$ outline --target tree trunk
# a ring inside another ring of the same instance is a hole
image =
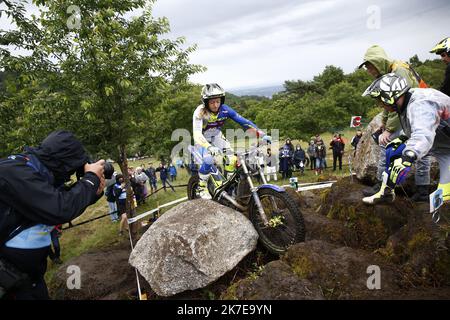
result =
[[[127,188],[126,212],[128,218],[135,216],[136,210],[135,212],[136,206],[133,191],[131,185],[130,177],[128,173],[128,165],[127,158],[126,145],[119,145],[119,165],[121,169]],[[138,226],[137,222],[136,222],[128,226],[130,229],[133,242],[136,238],[138,230]]]

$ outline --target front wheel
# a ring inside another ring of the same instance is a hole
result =
[[[266,227],[262,220],[256,204],[253,197],[250,205],[249,216],[251,221],[258,233],[262,243],[271,253],[278,254],[284,253],[290,245],[305,241],[305,230],[303,217],[298,206],[292,198],[285,192],[280,192],[267,188],[257,190],[263,209],[269,223]]]

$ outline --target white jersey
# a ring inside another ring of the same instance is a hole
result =
[[[412,94],[405,111],[399,115],[404,132],[409,138],[406,143],[406,147],[404,152],[411,149],[417,156],[419,160],[426,155],[432,148],[447,149],[448,147],[450,153],[450,97],[434,89],[429,88],[425,89],[416,88],[409,90]]]

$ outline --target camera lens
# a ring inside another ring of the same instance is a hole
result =
[[[113,165],[109,162],[105,162],[104,165],[104,173],[105,179],[111,179],[113,175],[114,171],[114,169]]]

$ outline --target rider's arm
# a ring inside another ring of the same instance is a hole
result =
[[[245,131],[248,130],[252,132],[261,137],[265,135],[265,133],[259,129],[258,128],[254,123],[238,114],[237,112],[230,107],[226,105],[223,105],[224,111],[225,109],[228,113],[229,118],[230,118],[237,123],[242,126],[242,127]]]
[[[413,151],[419,160],[426,155],[432,147],[436,133],[436,130],[440,122],[440,118],[437,111],[438,107],[429,101],[424,102],[420,102],[409,105],[407,110],[408,114],[407,114],[411,127],[411,138],[406,142],[406,146],[403,152],[404,153],[409,150]]]
[[[203,108],[203,106],[199,106],[194,112],[193,119],[193,133],[194,143],[206,148],[207,148],[211,145],[209,143],[203,135],[202,131],[203,129],[203,120],[200,114]]]

